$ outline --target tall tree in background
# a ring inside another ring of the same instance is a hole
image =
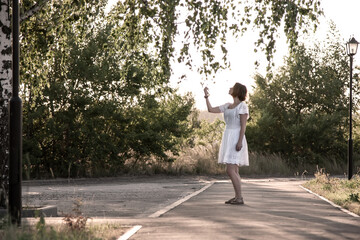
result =
[[[260,151],[284,154],[292,163],[299,164],[324,164],[320,161],[333,157],[340,163],[344,162],[346,154],[346,145],[348,110],[348,99],[347,94],[349,79],[348,61],[343,44],[333,24],[326,43],[323,47],[317,44],[312,48],[301,45],[287,57],[285,65],[275,72],[264,77],[260,75],[255,75],[256,85],[254,93],[251,97],[251,101],[253,112],[253,121],[247,130],[251,147],[256,151]],[[357,93],[359,89],[358,76],[354,76],[354,89]]]

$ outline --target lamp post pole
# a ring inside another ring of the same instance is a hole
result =
[[[10,100],[10,125],[9,123],[10,132],[9,167],[9,214],[11,223],[21,225],[21,213],[22,207],[21,196],[22,166],[22,101],[19,95],[19,26],[19,0],[12,0],[13,7],[12,12],[13,27],[12,32],[13,42],[12,46],[13,56],[12,67],[13,65],[13,89],[12,96]]]
[[[352,69],[353,59],[353,55],[350,55],[350,95],[349,114],[349,118],[350,116],[349,123],[349,131],[348,150],[348,179],[349,181],[352,177],[353,173],[353,148],[352,129]]]
[[[346,44],[346,48],[347,54],[350,58],[350,73],[349,94],[349,98],[350,96],[349,103],[349,130],[348,151],[348,180],[352,179],[353,173],[353,149],[352,128],[352,104],[353,106],[352,100],[353,102],[352,95],[352,82],[353,56],[356,54],[358,46],[359,43],[356,41],[354,37],[352,37]]]

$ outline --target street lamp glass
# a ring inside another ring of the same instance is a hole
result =
[[[353,36],[349,41],[349,42],[346,43],[346,47],[347,53],[349,56],[352,56],[356,54],[357,52],[358,44],[359,44],[355,39]]]

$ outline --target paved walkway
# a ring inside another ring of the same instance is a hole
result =
[[[223,239],[326,239],[360,239],[360,218],[356,218],[341,211],[299,187],[300,181],[293,181],[259,180],[244,182],[243,187],[245,205],[241,206],[233,205],[225,205],[224,201],[231,197],[233,189],[231,183],[216,183],[205,191],[187,201],[153,221],[142,222],[143,227],[131,239]]]
[[[74,204],[77,200],[81,200],[81,210],[85,216],[89,217],[106,218],[141,218],[146,217],[157,211],[198,190],[205,186],[208,180],[198,177],[155,176],[147,177],[137,177],[132,177],[107,178],[95,179],[78,179],[70,181],[64,180],[43,181],[43,180],[25,182],[23,185],[23,198],[22,204],[25,206],[43,206],[56,205],[59,216],[73,213]]]
[[[133,225],[142,225],[141,229],[129,239],[149,240],[162,239],[200,240],[221,239],[227,240],[236,239],[289,239],[293,240],[300,239],[360,239],[360,219],[349,215],[343,212],[299,187],[302,182],[280,179],[262,180],[243,180],[243,192],[245,205],[227,205],[223,202],[232,197],[233,190],[230,182],[217,182],[207,189],[157,218],[145,217],[141,218],[93,220],[95,221],[107,221]]]

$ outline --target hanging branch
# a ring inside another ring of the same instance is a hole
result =
[[[20,22],[21,22],[28,19],[40,10],[46,5],[46,3],[50,1],[51,0],[43,0],[41,1],[40,1],[33,5],[30,9],[20,16]]]

